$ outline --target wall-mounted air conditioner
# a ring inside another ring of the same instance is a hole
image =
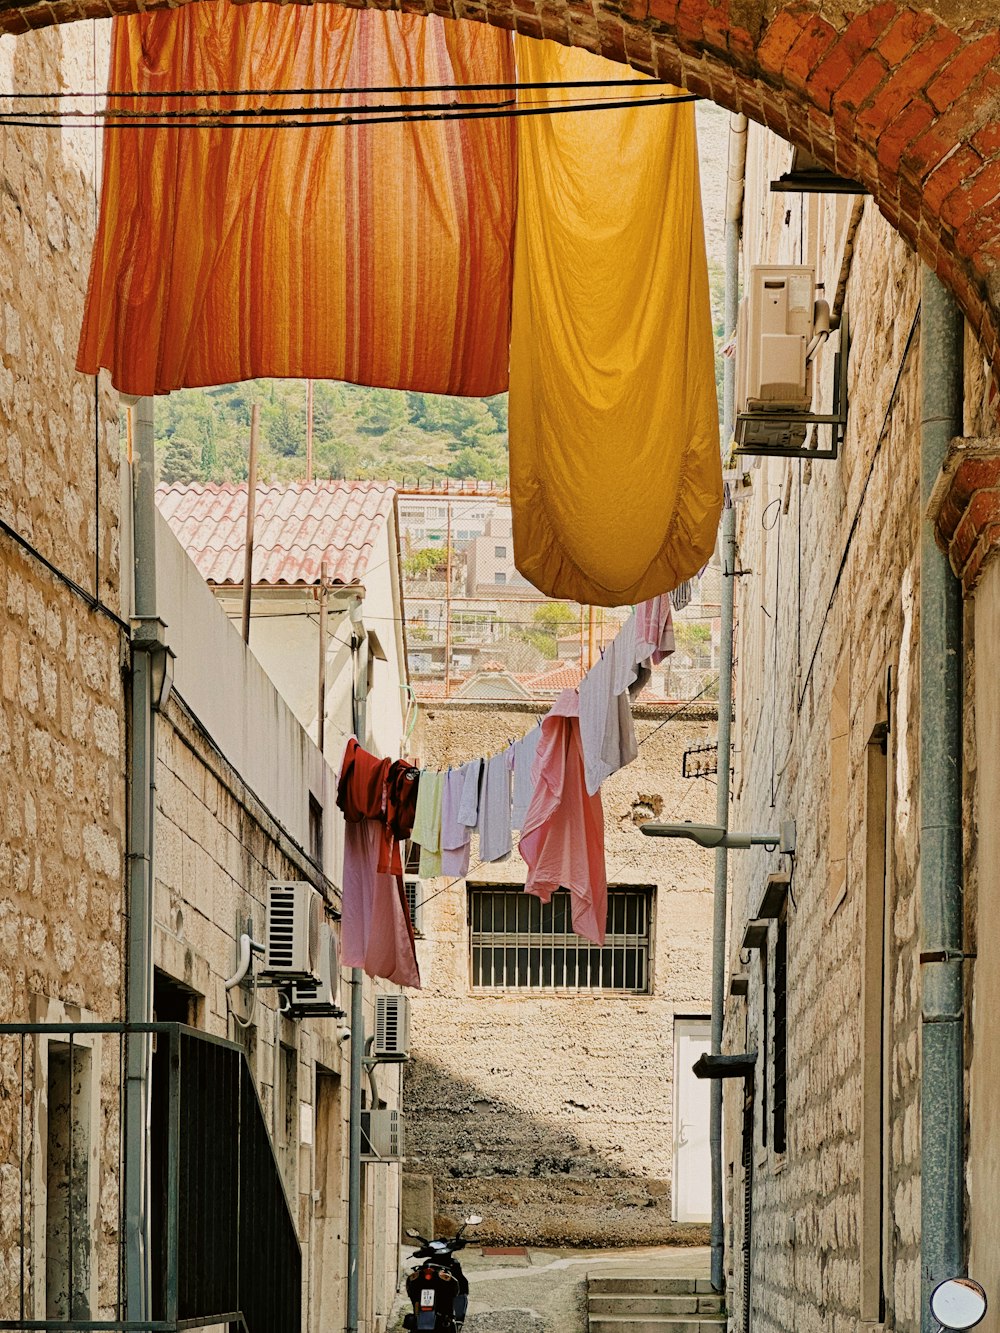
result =
[[[268,886],[265,938],[265,954],[263,972],[273,978],[320,981],[322,929],[325,925],[325,912],[322,897],[309,882],[272,882]]]
[[[422,902],[424,895],[424,885],[420,879],[410,876],[404,876],[404,889],[408,913],[415,934],[419,936],[422,932]]]
[[[400,1160],[403,1156],[403,1114],[395,1109],[362,1109],[361,1114],[361,1160],[368,1162],[388,1162]]]
[[[296,980],[291,983],[289,998],[292,1011],[303,1011],[303,1016],[308,1016],[310,1010],[328,1016],[344,1017],[344,1013],[340,1006],[340,969],[338,936],[336,927],[324,923],[320,930],[319,961],[319,980]]]
[[[409,1003],[407,997],[400,995],[377,995],[376,1000],[375,1024],[372,1056],[379,1061],[401,1061],[408,1058],[409,1031]]]
[[[833,411],[813,412],[815,354],[831,333],[831,312],[826,300],[816,300],[816,273],[811,266],[756,265],[751,267],[745,295],[739,309],[736,350],[736,409],[735,436],[739,453],[793,453],[802,447],[811,426],[826,425],[835,428],[832,449],[824,454],[811,445],[813,455],[835,457],[846,418],[846,376],[843,372],[844,334],[835,340]]]

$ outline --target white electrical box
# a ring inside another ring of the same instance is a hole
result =
[[[378,1109],[361,1109],[361,1160],[368,1162],[387,1162],[400,1160],[403,1156],[403,1114],[395,1109],[382,1108]]]
[[[752,266],[746,293],[740,308],[737,344],[737,411],[809,412],[812,404],[813,388],[812,352],[815,329],[815,269],[807,266]]]
[[[408,1058],[409,1031],[409,1003],[407,997],[400,995],[377,995],[376,1000],[375,1025],[373,1047],[374,1059],[385,1061],[401,1061]]]
[[[272,882],[268,886],[265,938],[264,974],[288,980],[320,981],[322,932],[325,925],[325,911],[322,897],[309,882]]]
[[[311,1009],[326,1011],[332,1008],[340,1009],[340,975],[339,942],[336,927],[324,922],[320,929],[319,962],[319,979],[296,980],[291,983],[290,1002],[293,1009],[307,1011]]]

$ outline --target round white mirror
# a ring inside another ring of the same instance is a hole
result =
[[[931,1312],[942,1328],[950,1330],[965,1330],[973,1328],[984,1318],[987,1308],[986,1294],[980,1283],[968,1278],[954,1278],[940,1283],[934,1290],[930,1299]]]
[[[483,1221],[482,1216],[475,1214],[471,1214],[466,1220],[466,1225],[476,1226]]]

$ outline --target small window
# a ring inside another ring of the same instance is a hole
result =
[[[787,1133],[786,1128],[787,1042],[787,920],[781,919],[778,924],[774,963],[773,1078],[773,1149],[778,1154],[786,1152]]]
[[[419,935],[423,932],[421,928],[423,887],[422,881],[415,877],[405,876],[404,881],[404,890],[409,917],[415,935]]]
[[[322,867],[323,863],[323,807],[311,793],[309,799],[309,838],[310,856],[317,866]]]
[[[507,581],[506,573],[502,571],[496,571],[494,575],[494,581],[496,585],[505,585]]]
[[[559,891],[546,904],[517,886],[498,888],[470,888],[469,909],[472,983],[474,989],[593,990],[645,994],[650,992],[650,929],[652,890],[644,888],[613,888],[608,891],[607,933],[603,949],[573,933],[569,892]]]
[[[494,550],[495,558],[500,559],[506,559],[507,555],[507,549],[505,545],[495,545]]]

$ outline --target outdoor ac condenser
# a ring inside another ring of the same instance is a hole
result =
[[[373,1047],[374,1059],[384,1061],[401,1061],[408,1058],[409,1013],[407,997],[401,995],[378,995],[376,999],[375,1025]]]
[[[320,981],[322,931],[325,925],[325,913],[322,897],[309,882],[273,882],[268,885],[268,896],[266,918],[264,973],[274,977],[290,980]]]
[[[737,411],[809,412],[812,404],[813,390],[812,354],[815,349],[816,286],[814,268],[806,266],[752,266],[746,293],[740,308],[737,344]]]
[[[397,1109],[380,1108],[376,1109],[361,1109],[361,1160],[369,1162],[384,1162],[400,1160],[403,1156],[403,1114]]]
[[[343,1012],[340,1007],[340,968],[338,939],[335,927],[324,922],[320,929],[319,962],[319,980],[296,980],[291,983],[290,998],[291,1007],[296,1010],[316,1010],[325,1013],[334,1008],[342,1016]]]

